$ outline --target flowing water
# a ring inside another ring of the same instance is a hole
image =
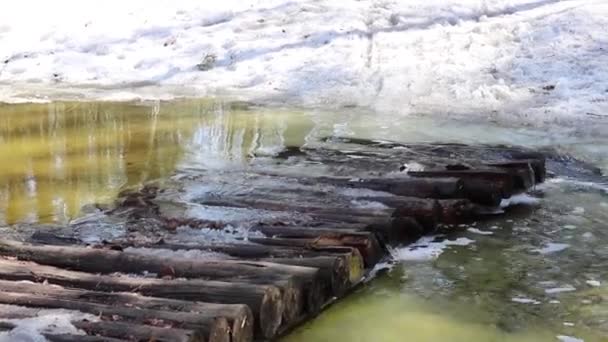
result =
[[[537,147],[550,146],[592,162],[603,170],[608,169],[608,138],[580,135],[568,130],[536,130],[411,117],[395,117],[351,109],[336,112],[252,107],[244,103],[224,103],[212,100],[192,100],[167,103],[68,103],[0,105],[0,225],[17,231],[21,226],[41,223],[66,224],[74,221],[93,203],[111,202],[121,190],[152,181],[162,182],[187,170],[223,171],[244,168],[253,163],[265,163],[272,169],[274,161],[270,157],[289,146],[314,145],[322,137],[333,135],[415,142],[501,143]],[[471,225],[453,236],[426,237],[412,246],[394,248],[391,268],[288,336],[283,341],[588,341],[608,341],[608,186],[597,180],[556,177],[537,188],[538,203],[512,208],[506,218]]]

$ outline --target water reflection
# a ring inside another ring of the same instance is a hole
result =
[[[172,174],[177,166],[194,165],[207,168],[225,167],[228,162],[244,163],[254,154],[275,152],[286,145],[302,145],[312,128],[312,121],[303,115],[292,115],[289,122],[285,114],[277,111],[247,111],[219,102],[200,100],[167,104],[103,103],[69,103],[0,105],[0,155],[4,162],[0,170],[0,223],[12,224],[20,222],[65,222],[78,216],[81,208],[84,204],[111,201],[121,188],[135,186],[147,181],[163,179]]]

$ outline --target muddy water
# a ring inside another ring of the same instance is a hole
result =
[[[109,202],[123,189],[151,181],[163,181],[186,172],[221,172],[255,165],[273,169],[278,161],[271,158],[288,146],[316,145],[321,137],[333,135],[415,142],[506,143],[540,147],[552,146],[593,162],[606,171],[608,164],[608,140],[595,136],[580,136],[568,131],[501,128],[490,125],[385,116],[353,110],[334,112],[252,108],[245,104],[229,104],[208,100],[169,103],[61,103],[0,106],[0,224],[18,227],[20,223],[68,223],[81,215],[91,203]],[[473,225],[452,236],[425,238],[414,246],[396,248],[389,270],[287,337],[288,341],[608,341],[608,192],[601,180],[558,177],[537,189],[537,204],[513,207],[507,218]],[[310,172],[324,173],[323,165],[308,165]]]

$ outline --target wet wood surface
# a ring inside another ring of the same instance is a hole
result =
[[[277,174],[250,171],[251,179],[281,179],[281,191],[254,185],[243,192],[196,198],[196,205],[212,208],[260,210],[273,214],[246,227],[252,235],[237,241],[173,241],[162,239],[117,238],[111,241],[88,243],[75,236],[66,236],[48,232],[37,232],[26,241],[0,239],[0,303],[29,308],[58,308],[98,315],[99,321],[72,321],[81,334],[46,334],[49,341],[200,341],[245,342],[256,340],[273,340],[320,312],[325,306],[346,295],[366,279],[376,264],[387,257],[389,246],[405,244],[441,229],[490,218],[504,199],[532,188],[547,178],[543,153],[515,148],[442,144],[403,144],[370,140],[331,137],[331,141],[363,147],[369,150],[298,149],[297,153],[281,155],[284,159],[295,158],[341,166],[341,170],[394,168],[394,172],[385,176],[369,173],[355,177],[340,175],[318,177],[301,173]],[[178,226],[193,229],[229,229],[231,223],[184,217],[162,217],[156,198],[158,188],[145,189],[123,193],[108,215],[124,215],[135,222],[158,222],[170,235]],[[0,330],[13,330],[10,313],[0,316]],[[408,165],[422,154],[432,157],[419,161],[425,167],[415,169]],[[200,252],[200,256],[176,256],[179,251]],[[355,198],[339,195],[356,189]],[[357,202],[375,203],[376,207],[361,207]],[[284,214],[295,220],[278,219]]]

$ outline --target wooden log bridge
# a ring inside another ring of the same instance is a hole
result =
[[[0,240],[0,304],[20,309],[0,311],[0,330],[9,331],[16,328],[18,318],[37,316],[37,310],[61,309],[94,315],[95,320],[82,319],[75,315],[71,322],[79,333],[44,333],[49,341],[115,341],[240,342],[274,340],[304,321],[313,317],[329,304],[346,295],[363,281],[378,262],[387,256],[387,246],[407,243],[443,227],[484,219],[506,198],[529,189],[546,178],[544,158],[538,154],[508,152],[499,155],[509,157],[471,163],[434,164],[432,168],[408,172],[404,177],[345,177],[275,176],[293,183],[292,193],[299,201],[286,201],[271,191],[257,193],[254,189],[245,194],[197,199],[197,204],[212,207],[259,209],[292,214],[296,221],[261,221],[248,227],[255,233],[243,241],[195,243],[168,239],[140,240],[125,237],[94,245],[87,244],[74,236],[65,236],[39,231],[23,241]],[[145,215],[160,215],[154,202],[155,192],[128,193],[120,205],[140,210],[151,207]],[[365,189],[353,199],[336,196],[339,189]],[[211,222],[182,219],[177,221],[196,228],[211,227]],[[352,205],[353,200],[374,202],[382,205],[368,209]],[[331,186],[331,194],[302,188],[308,185]],[[176,251],[201,251],[201,257],[178,257]],[[167,224],[167,230],[174,229],[176,219],[156,218]],[[369,144],[373,147],[386,148],[386,144]],[[221,227],[223,223],[213,222],[213,227]]]

